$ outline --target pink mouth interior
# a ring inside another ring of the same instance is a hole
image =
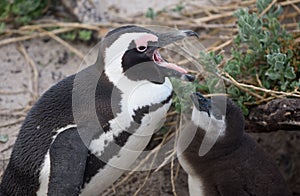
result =
[[[184,69],[175,64],[167,62],[162,58],[158,51],[159,50],[155,50],[153,54],[153,59],[156,64],[160,66],[175,70],[183,74],[187,74],[187,71]]]

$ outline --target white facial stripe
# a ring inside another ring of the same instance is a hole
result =
[[[118,84],[118,88],[122,87],[121,88],[122,93],[121,98],[121,112],[114,114],[116,116],[111,120],[109,121],[112,132],[107,132],[106,134],[102,134],[99,138],[92,141],[90,146],[91,152],[99,156],[103,153],[104,148],[109,142],[113,141],[113,135],[117,136],[120,133],[128,128],[133,120],[132,117],[134,115],[134,111],[144,106],[159,103],[165,100],[172,92],[172,86],[170,80],[166,79],[165,83],[161,85],[157,85],[147,81],[134,82],[126,78],[127,81],[122,81],[120,85]],[[154,119],[150,118],[150,122],[153,123]],[[131,85],[126,86],[126,82]],[[108,141],[106,145],[104,141]],[[169,105],[166,110],[167,113]]]
[[[156,42],[158,41],[158,37],[152,34],[148,34],[150,33],[147,34],[142,36],[137,39],[135,39],[136,48],[137,47],[143,46],[147,47],[148,45],[148,43],[149,41]]]
[[[111,62],[113,62],[123,56],[124,52],[128,50],[130,43],[134,40],[140,45],[146,41],[146,40],[150,41],[154,40],[158,40],[158,38],[154,35],[153,34],[140,32],[141,33],[125,33],[123,34],[117,39],[113,43],[109,48],[106,48],[105,53],[105,65],[109,67],[110,67],[111,63],[113,66],[114,63]],[[116,68],[117,67],[113,68],[116,69]]]
[[[115,85],[119,83],[118,85],[123,84],[126,86],[131,84],[124,81],[121,81],[124,77],[122,66],[122,57],[127,50],[128,50],[130,43],[134,40],[140,40],[137,42],[142,43],[144,39],[153,40],[155,40],[155,36],[151,34],[147,33],[126,33],[122,35],[110,46],[110,47],[105,50],[105,72],[109,78]]]
[[[194,106],[192,114],[192,120],[194,123],[194,124],[207,132],[210,132],[218,130],[220,131],[220,136],[223,136],[225,133],[226,124],[225,123],[225,115],[224,117],[223,115],[221,120],[216,119],[211,113],[210,117],[209,117],[207,112],[197,110]]]
[[[205,131],[205,135],[200,146],[198,155],[200,156],[204,156],[213,146],[217,141],[219,137],[221,137],[225,136],[226,125],[225,120],[225,115],[224,117],[223,115],[221,120],[216,119],[211,113],[211,117],[209,117],[207,112],[203,111],[198,111],[194,106],[192,116],[192,122],[203,130]]]

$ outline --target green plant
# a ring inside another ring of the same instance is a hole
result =
[[[268,89],[291,92],[300,87],[300,62],[299,58],[300,54],[300,46],[294,40],[293,36],[284,29],[277,18],[282,12],[282,8],[278,5],[273,5],[266,13],[262,14],[273,0],[258,0],[256,6],[259,13],[251,13],[246,9],[240,9],[236,11],[234,15],[238,18],[238,33],[233,42],[233,46],[230,52],[231,58],[224,63],[223,70],[239,82],[246,83]],[[267,96],[261,92],[256,92],[252,89],[247,89],[250,91],[245,91],[230,83],[227,86],[227,92],[237,103],[243,109],[244,114],[248,114],[248,108],[245,103],[255,104],[258,98],[252,95],[256,94],[261,97]],[[221,63],[223,56],[212,53],[205,53],[201,52],[199,60],[209,72],[216,73],[221,71],[215,66]],[[206,85],[208,87],[210,82],[209,80]]]
[[[153,8],[148,8],[147,12],[145,13],[145,17],[148,18],[152,19],[152,20],[156,17],[157,13],[158,12],[155,12]]]
[[[64,33],[60,35],[63,39],[71,41],[73,41],[77,39],[83,41],[88,41],[92,39],[92,31],[90,30],[76,30],[72,31],[69,32],[65,33]]]
[[[3,33],[6,27],[6,25],[3,21],[1,24],[0,22],[0,34]]]
[[[175,96],[174,95],[173,101],[173,105],[177,113],[184,112],[189,109],[192,103],[191,102],[190,96],[192,92],[195,92],[196,86],[197,83],[183,82],[180,79],[170,78],[173,88]]]
[[[0,134],[0,143],[6,143],[9,139],[8,135],[6,134]]]
[[[290,62],[289,62],[293,55],[290,51],[286,56],[286,54],[278,53],[274,53],[266,55],[269,67],[265,74],[270,80],[275,81],[280,81],[280,89],[282,90],[286,90],[288,85],[290,82],[290,80],[292,80],[296,78],[296,73],[295,75],[294,67],[290,66]]]
[[[184,8],[184,7],[182,4],[178,4],[175,6],[176,7],[172,9],[172,11],[177,12],[181,12]]]
[[[71,32],[64,33],[59,36],[66,40],[73,41],[76,39],[77,35],[76,36],[76,31],[69,31]]]
[[[29,23],[30,21],[37,18],[41,16],[47,7],[48,5],[48,1],[42,0],[16,0],[12,1],[6,0],[1,0],[0,5],[0,20],[5,21],[11,21],[15,23],[16,24],[20,25]]]
[[[89,41],[92,37],[92,31],[88,30],[79,30],[78,33],[78,38],[83,41]]]

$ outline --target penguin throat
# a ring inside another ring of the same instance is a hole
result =
[[[217,119],[213,114],[210,115],[210,117],[206,111],[200,111],[195,108],[193,108],[192,117],[192,121],[195,125],[203,130],[207,133],[218,133],[214,135],[221,136],[225,136],[226,124],[225,120],[225,116],[221,116],[223,117],[221,119]]]
[[[158,65],[169,69],[172,69],[179,72],[183,74],[187,74],[187,71],[184,69],[175,64],[167,62],[168,61],[164,60],[158,51],[158,49],[154,51],[153,56],[153,58],[152,56],[154,62]]]

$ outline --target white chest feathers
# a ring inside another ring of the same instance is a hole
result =
[[[217,135],[223,136],[225,133],[226,126],[225,121],[225,116],[221,116],[223,117],[220,119],[214,118],[216,117],[212,114],[211,113],[210,117],[206,111],[200,111],[195,108],[193,108],[192,117],[192,122],[198,127],[205,131],[207,133],[216,132],[220,133]]]
[[[114,113],[114,118],[109,121],[110,127],[110,131],[106,133],[101,135],[96,139],[91,142],[90,147],[91,152],[96,155],[100,156],[103,152],[104,148],[112,141],[114,137],[118,136],[122,131],[127,131],[131,127],[134,122],[135,111],[136,111],[146,106],[160,105],[156,110],[152,111],[147,111],[147,114],[143,115],[141,122],[138,129],[134,131],[133,138],[138,137],[140,138],[135,140],[134,149],[139,150],[144,144],[141,138],[143,137],[147,138],[152,136],[154,130],[161,127],[171,103],[171,99],[167,104],[161,105],[159,104],[166,100],[172,93],[172,87],[170,82],[167,78],[165,83],[161,85],[157,85],[149,82],[144,81],[138,82],[134,82],[137,84],[131,86],[129,82],[125,89],[121,89],[122,93],[121,102],[121,112],[117,113]]]
[[[192,196],[205,196],[203,189],[203,186],[201,180],[195,176],[188,175],[188,179],[189,195]]]
[[[115,117],[109,121],[110,125],[110,131],[101,135],[90,143],[90,149],[92,153],[99,157],[104,153],[106,147],[114,141],[114,137],[118,136],[121,132],[126,131],[135,123],[133,117],[136,111],[146,106],[160,105],[158,107],[145,113],[142,117],[141,122],[133,132],[123,147],[117,145],[116,143],[113,147],[118,149],[118,153],[108,160],[104,160],[107,164],[96,175],[92,177],[89,183],[85,185],[84,189],[82,190],[81,195],[96,195],[102,192],[106,189],[126,171],[131,169],[130,167],[135,161],[149,142],[153,133],[163,125],[167,112],[171,104],[171,100],[167,103],[163,105],[162,103],[172,95],[172,87],[170,82],[167,78],[165,84],[159,85],[144,81],[138,82],[130,82],[123,86],[118,86],[122,92],[121,105],[121,112],[115,114]]]
[[[206,111],[200,111],[195,108],[193,109],[192,118],[192,122],[198,127],[205,131],[205,135],[200,146],[198,155],[194,155],[197,156],[205,156],[210,150],[217,141],[219,137],[221,137],[225,136],[226,126],[225,117],[226,116],[222,115],[221,119],[218,119],[211,113],[210,117]]]

